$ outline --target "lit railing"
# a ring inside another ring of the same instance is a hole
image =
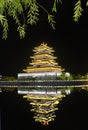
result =
[[[23,81],[18,81],[20,80],[16,81],[0,81],[0,88],[5,87],[18,87],[16,88],[23,87],[28,87],[26,88],[32,87],[36,87],[36,86],[40,87],[44,87],[49,86],[47,87],[52,87],[52,86],[56,88],[61,87],[67,87],[65,86],[72,87],[88,87],[88,79],[85,79],[81,80],[35,80],[25,81],[27,80]]]

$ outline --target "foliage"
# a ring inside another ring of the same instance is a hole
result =
[[[82,75],[78,74],[73,76],[73,78],[77,80],[78,79],[88,79],[88,73],[84,75]]]
[[[82,8],[81,4],[81,0],[78,0],[76,4],[75,3],[74,12],[73,18],[75,22],[78,22],[79,19],[82,14],[83,9]]]
[[[44,9],[43,6],[41,6],[38,2],[37,4],[37,0],[0,0],[0,22],[3,28],[3,37],[1,38],[6,39],[8,36],[8,26],[9,28],[8,23],[8,17],[12,17],[17,25],[17,30],[19,33],[20,38],[24,38],[25,37],[25,33],[26,27],[29,23],[32,27],[32,25],[37,24],[37,23],[39,19],[39,8],[42,8],[47,14],[48,22],[53,29],[55,29],[54,25],[55,26],[54,16]],[[54,3],[53,11],[54,11],[55,5]]]
[[[16,81],[16,78],[12,76],[7,76],[9,77],[3,76],[2,76],[0,80],[3,81]]]
[[[48,14],[48,21],[52,28],[55,29],[55,23],[53,15]]]
[[[7,76],[2,76],[0,80],[1,81],[16,81],[16,78],[12,76],[9,76],[5,77]],[[12,91],[11,92],[15,90],[16,90],[16,88],[11,86],[7,87],[2,87],[1,90],[3,91],[7,91],[5,92],[10,91],[8,92]]]
[[[6,16],[0,15],[0,22],[3,28],[3,39],[6,39],[7,37],[7,36],[8,32],[7,34],[8,28],[8,23],[6,18],[4,17]]]
[[[63,72],[60,77],[61,80],[73,80],[73,77],[70,73],[69,77],[66,76],[66,72]]]
[[[8,21],[8,17],[12,17],[17,25],[17,30],[19,33],[20,38],[24,38],[25,37],[26,29],[27,25],[32,25],[30,26],[37,24],[38,20],[39,22],[40,8],[41,8],[46,12],[47,16],[48,23],[49,23],[53,30],[54,28],[55,30],[55,24],[54,13],[57,13],[57,5],[60,5],[58,4],[63,2],[60,0],[52,0],[52,2],[50,4],[52,5],[51,10],[50,9],[49,5],[48,4],[48,8],[50,11],[52,13],[50,13],[40,4],[38,0],[0,0],[0,23],[3,28],[3,34],[2,38],[5,39],[7,39],[8,35],[8,30],[9,26]],[[81,0],[77,0],[76,4],[75,5],[73,11],[74,9],[73,20],[76,22],[78,22],[79,19],[82,14],[83,9],[82,8],[81,4]],[[87,0],[86,5],[87,7],[88,5],[88,0]],[[53,5],[51,4],[53,1]]]
[[[5,87],[4,87],[1,89],[4,93],[4,91],[8,92],[12,92],[16,90],[16,88],[12,87],[7,87],[9,88]]]

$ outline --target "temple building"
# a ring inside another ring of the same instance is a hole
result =
[[[53,55],[54,51],[53,48],[52,48],[46,45],[48,44],[44,43],[41,43],[40,46],[34,48],[33,53],[34,51],[34,56],[29,57],[32,59],[32,62],[28,64],[30,65],[25,69],[23,71],[27,73],[24,73],[18,74],[18,78],[21,79],[25,79],[23,78],[27,79],[32,78],[38,79],[37,78],[49,79],[47,78],[51,79],[50,78],[52,79],[53,77],[53,79],[60,76],[62,74],[62,70],[63,71],[65,70],[61,68],[55,60],[58,58]]]
[[[57,105],[62,98],[63,97],[66,95],[62,94],[60,89],[56,90],[54,86],[37,86],[37,84],[35,88],[35,86],[31,86],[30,88],[22,89],[24,88],[19,88],[18,91],[19,94],[24,94],[24,96],[23,97],[27,99],[30,103],[32,106],[31,112],[32,110],[34,113],[34,117],[35,121],[39,122],[44,125],[48,125],[50,123],[48,122],[54,121],[55,116],[56,118],[55,111],[58,110]],[[19,73],[18,75],[18,79],[21,80],[26,80],[34,82],[36,81],[38,82],[42,82],[44,79],[47,83],[47,81],[51,81],[59,79],[60,76],[64,70],[56,61],[57,57],[54,56],[54,52],[53,48],[48,46],[47,44],[43,42],[39,46],[34,48],[33,53],[34,51],[34,55],[30,57],[32,60],[32,61],[27,68],[23,69],[23,73]]]

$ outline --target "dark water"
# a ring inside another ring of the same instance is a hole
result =
[[[22,98],[22,95],[18,95],[16,91],[12,92],[6,92],[0,93],[0,107],[2,111],[2,117],[1,115],[2,120],[2,124],[0,124],[0,126],[2,126],[2,130],[29,130],[33,129],[34,130],[38,129],[38,130],[42,129],[61,130],[76,130],[85,129],[87,130],[88,128],[88,92],[84,91],[86,90],[82,90],[80,91],[76,90],[66,97],[62,99],[62,100],[58,106],[59,110],[57,112],[56,110],[56,115],[57,115],[54,122],[51,122],[49,126],[43,126],[39,123],[36,123],[33,118],[33,114],[34,113],[30,112],[31,105],[30,107],[29,104],[27,100]],[[0,120],[1,122],[1,118]],[[1,130],[1,128],[0,129]]]
[[[1,130],[1,108],[0,110],[0,130]]]

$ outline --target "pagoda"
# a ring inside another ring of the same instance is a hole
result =
[[[18,93],[21,93],[26,94],[22,97],[25,98],[29,101],[32,106],[32,107],[31,111],[34,112],[34,117],[35,121],[39,122],[44,125],[48,125],[50,123],[48,122],[54,121],[55,117],[56,117],[55,112],[55,111],[59,109],[56,107],[59,102],[65,95],[62,94],[60,89],[58,90],[55,89],[54,86],[35,86],[37,87],[31,86],[31,87],[24,91],[24,90],[20,88],[18,91]],[[55,80],[63,73],[61,72],[65,70],[60,66],[58,64],[56,61],[57,57],[54,56],[54,52],[53,48],[49,47],[47,44],[47,43],[42,42],[39,46],[34,48],[33,53],[34,51],[34,55],[30,57],[32,60],[32,61],[27,68],[22,71],[25,73],[19,73],[18,75],[18,79],[21,80],[30,80],[34,82],[35,82],[35,79],[38,82],[42,82],[44,79],[46,82],[50,80]]]
[[[47,47],[47,43],[44,43],[44,42],[40,44],[40,46],[34,48],[33,53],[34,51],[34,56],[29,57],[33,60],[32,61],[26,69],[23,69],[24,72],[27,72],[25,73],[18,74],[18,78],[20,79],[24,78],[28,78],[27,79],[31,77],[31,78],[35,78],[35,79],[39,77],[40,79],[42,78],[44,79],[49,77],[49,79],[53,77],[54,78],[55,76],[55,78],[60,76],[62,74],[62,70],[63,71],[65,70],[61,68],[55,60],[58,58],[53,55],[54,51],[53,48],[52,48],[48,46]]]

